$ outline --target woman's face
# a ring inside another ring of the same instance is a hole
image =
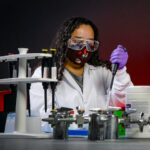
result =
[[[72,39],[76,41],[76,42],[80,42],[80,44],[82,40],[83,43],[81,44],[85,44],[88,42],[86,41],[91,42],[93,39],[94,41],[94,33],[93,28],[89,25],[82,24],[82,26],[81,24],[78,28],[77,27],[71,35],[71,38],[69,39]],[[91,57],[93,53],[92,52],[88,52],[86,48],[87,47],[83,47],[83,49],[78,51],[78,50],[69,49],[67,55],[68,58],[74,63],[78,65],[83,66]]]

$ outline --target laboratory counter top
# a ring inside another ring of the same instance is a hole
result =
[[[113,140],[95,141],[89,141],[86,136],[81,138],[73,137],[72,137],[67,140],[63,140],[45,139],[19,139],[1,138],[0,141],[0,150],[31,150],[29,149],[36,150],[150,150],[150,139],[121,139]]]

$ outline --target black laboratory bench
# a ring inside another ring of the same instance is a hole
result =
[[[90,141],[86,138],[74,138],[72,137],[67,140],[63,140],[45,139],[16,139],[0,138],[0,150],[31,150],[29,149],[36,150],[150,150],[150,139],[123,139],[113,140],[95,141]]]

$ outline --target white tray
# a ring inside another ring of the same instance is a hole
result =
[[[0,84],[13,84],[24,83],[28,83],[43,82],[57,82],[57,79],[43,78],[6,78],[4,79],[0,79]]]
[[[4,56],[0,56],[0,62],[15,61],[17,61],[18,58],[35,59],[36,58],[48,57],[52,57],[52,55],[51,54],[37,53],[28,53],[26,54],[17,54]]]

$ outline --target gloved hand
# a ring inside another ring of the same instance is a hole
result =
[[[122,69],[126,64],[128,59],[128,54],[126,50],[122,45],[118,45],[116,49],[114,50],[113,51],[110,58],[111,63],[118,63],[119,65],[118,70]]]

